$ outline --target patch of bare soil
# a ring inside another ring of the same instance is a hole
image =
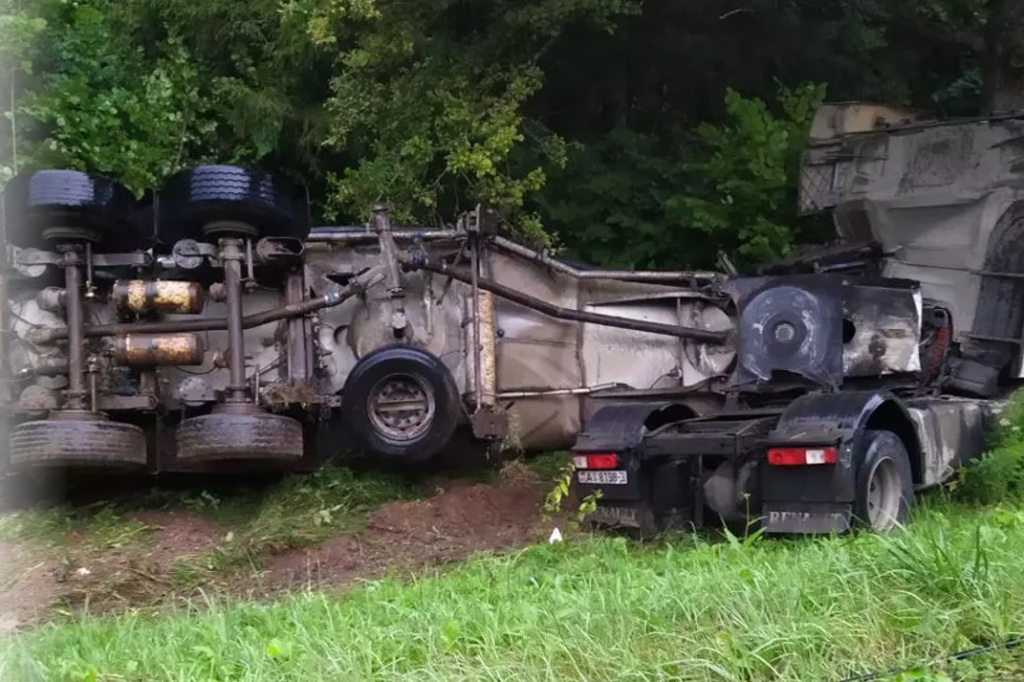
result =
[[[175,562],[193,555],[214,549],[226,533],[225,529],[207,520],[184,511],[148,511],[133,513],[132,518],[156,530],[145,557],[148,562],[160,567],[173,566]]]
[[[89,546],[87,538],[72,536],[63,547],[40,548],[11,542],[0,543],[0,632],[39,620],[53,611],[74,610],[86,605],[93,611],[103,611],[152,603],[175,587],[171,575],[175,562],[180,559],[213,549],[225,532],[206,520],[181,511],[159,512],[147,511],[131,514],[132,520],[145,524],[147,536],[142,541],[121,547],[99,549]]]
[[[236,595],[271,595],[297,589],[342,587],[392,571],[405,572],[462,559],[482,551],[499,551],[523,546],[546,537],[539,525],[544,486],[522,472],[513,471],[499,484],[451,484],[427,500],[389,503],[369,514],[363,531],[304,549],[288,549],[266,558],[259,576],[245,570],[235,576],[203,572],[197,582],[177,574],[176,565],[220,548],[229,530],[184,510],[136,512],[130,517],[147,525],[146,533],[127,545],[101,549],[89,545],[86,538],[70,538],[66,546],[42,549],[12,542],[0,542],[0,632],[40,621],[58,612],[74,613],[85,606],[92,613],[158,605],[195,595],[198,589]]]
[[[460,560],[482,551],[499,551],[523,546],[543,538],[543,532],[538,526],[540,506],[543,500],[543,491],[536,484],[515,485],[456,485],[432,498],[418,501],[389,503],[369,516],[365,532],[358,535],[336,538],[322,545],[304,550],[291,550],[279,555],[271,562],[266,584],[272,589],[295,587],[320,588],[346,585],[360,579],[380,576],[389,571],[404,571]]]

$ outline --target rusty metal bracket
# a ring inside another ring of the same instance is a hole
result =
[[[473,434],[477,439],[486,440],[502,440],[507,436],[509,429],[509,419],[507,415],[501,413],[497,413],[485,410],[481,410],[474,413],[471,417],[471,422]]]

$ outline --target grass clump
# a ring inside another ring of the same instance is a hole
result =
[[[534,547],[513,555],[478,558],[447,572],[404,583],[390,580],[370,582],[341,598],[314,592],[272,603],[206,603],[202,609],[165,612],[157,617],[135,613],[47,626],[0,644],[0,680],[77,682],[86,679],[169,679],[245,682],[313,680],[631,680],[830,680],[866,671],[933,669],[954,652],[1024,634],[1024,584],[1019,579],[1020,549],[1024,544],[1024,511],[1017,507],[977,510],[948,505],[923,509],[911,527],[888,536],[864,534],[835,538],[714,543],[690,536],[648,547],[609,537]]]
[[[55,547],[65,545],[71,536],[79,536],[88,548],[100,550],[121,547],[141,539],[150,528],[146,524],[125,517],[123,510],[112,504],[102,504],[80,509],[71,509],[61,506],[10,512],[0,516],[0,539],[28,543],[33,545]]]

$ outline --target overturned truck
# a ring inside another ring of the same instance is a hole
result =
[[[350,452],[397,465],[428,461],[444,451],[498,457],[507,447],[535,450],[573,448],[577,482],[584,493],[600,491],[597,520],[649,530],[713,519],[762,522],[769,532],[840,532],[858,523],[881,530],[902,522],[917,490],[940,483],[983,448],[985,424],[1022,372],[1024,252],[1014,240],[1024,224],[1019,182],[1024,116],[939,123],[906,121],[902,112],[848,104],[823,107],[815,122],[803,168],[802,209],[832,212],[843,244],[819,255],[776,264],[749,278],[709,272],[614,272],[575,266],[502,237],[486,211],[477,211],[447,228],[393,228],[381,207],[366,227],[310,227],[302,195],[278,178],[235,167],[207,166],[179,173],[139,202],[113,183],[66,170],[21,175],[6,187],[2,383],[10,429],[9,468],[144,467],[156,471],[266,466],[308,468]]]
[[[312,468],[331,458],[351,454],[397,465],[425,462],[445,450],[495,459],[510,447],[538,450],[571,447],[587,414],[584,395],[663,386],[706,386],[731,364],[731,320],[713,296],[717,273],[583,271],[496,235],[487,211],[476,211],[449,228],[393,229],[382,207],[367,227],[310,227],[302,194],[279,178],[237,167],[207,166],[178,173],[139,202],[114,183],[73,171],[54,170],[26,173],[11,181],[5,192],[4,389],[10,421],[9,468],[146,467],[153,471],[257,467]]]

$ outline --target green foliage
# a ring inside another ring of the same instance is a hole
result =
[[[737,254],[739,263],[750,264],[785,255],[796,240],[796,185],[800,158],[810,120],[824,96],[824,85],[805,85],[795,89],[780,87],[776,114],[759,98],[746,98],[729,88],[724,99],[729,120],[721,124],[700,124],[693,135],[677,133],[661,138],[619,128],[600,142],[574,150],[567,169],[550,188],[542,206],[571,250],[582,258],[614,267],[669,267],[683,265],[712,266],[720,249]]]
[[[562,465],[552,480],[553,486],[546,494],[543,509],[545,519],[550,520],[551,516],[562,513],[564,503],[571,498],[575,471],[574,464],[570,461]],[[596,511],[598,502],[603,494],[598,490],[585,496],[580,500],[574,512],[574,517],[570,523],[575,529],[584,522],[586,518]]]
[[[958,497],[971,503],[994,504],[1024,500],[1024,393],[1018,392],[1012,396],[999,415],[989,450],[977,460],[960,470],[958,477],[953,486]]]
[[[148,60],[140,48],[133,48],[99,6],[70,5],[62,19],[67,30],[44,36],[42,47],[52,71],[43,78],[40,88],[27,98],[21,109],[48,133],[45,141],[35,148],[32,160],[36,165],[75,168],[116,178],[138,193],[155,185],[162,177],[178,169],[188,152],[202,143],[202,130],[195,125],[203,118],[205,106],[199,94],[197,70],[179,41],[171,39],[158,45],[159,56]]]
[[[689,165],[701,184],[691,195],[674,197],[666,203],[666,216],[674,222],[692,226],[706,233],[718,244],[735,244],[739,255],[747,262],[760,262],[785,256],[793,244],[796,197],[794,189],[807,130],[816,109],[824,99],[824,85],[805,85],[797,89],[780,88],[778,99],[782,115],[773,115],[765,102],[757,98],[747,98],[728,88],[725,99],[729,121],[721,125],[704,124],[698,127],[697,134],[706,150],[707,159]]]
[[[189,153],[201,146],[210,129],[202,124],[206,107],[198,93],[198,71],[179,40],[169,38],[156,43],[149,55],[133,41],[130,25],[125,25],[117,11],[118,3],[96,0],[92,2],[39,1],[19,4],[20,10],[3,16],[2,30],[18,34],[18,41],[4,40],[4,51],[17,67],[10,70],[11,88],[6,115],[13,122],[4,165],[12,172],[22,165],[77,168],[118,179],[138,192],[155,185],[160,177],[195,159]]]
[[[779,89],[779,84],[828,83],[830,97],[933,107],[941,113],[974,113],[991,79],[982,60],[989,39],[1011,54],[1016,33],[991,27],[984,0],[913,0],[895,5],[866,0],[824,4],[810,0],[755,0],[724,12],[720,2],[641,3],[637,0],[421,0],[205,0],[0,0],[0,104],[7,118],[0,139],[0,183],[25,164],[72,166],[112,176],[140,192],[180,167],[210,161],[262,166],[307,182],[318,218],[358,221],[376,201],[390,202],[397,222],[439,223],[481,202],[493,205],[522,236],[543,247],[566,247],[570,255],[617,267],[711,266],[722,249],[744,266],[782,255],[811,236],[795,215],[796,162],[812,108],[824,93],[823,84]]]
[[[0,63],[3,75],[0,82],[6,85],[0,93],[0,108],[7,123],[6,134],[0,136],[0,187],[18,171],[20,162],[18,144],[21,122],[18,116],[19,99],[24,79],[33,73],[33,49],[39,36],[47,27],[47,21],[36,12],[36,8],[31,4],[27,6],[17,0],[0,0]]]
[[[358,16],[360,31],[337,57],[327,107],[330,132],[324,144],[353,152],[358,161],[342,171],[329,173],[330,209],[363,216],[375,202],[389,201],[396,221],[441,221],[446,211],[467,209],[480,201],[493,207],[529,237],[548,243],[538,215],[524,210],[526,198],[545,186],[545,171],[535,160],[513,168],[512,153],[527,141],[523,131],[523,107],[543,86],[543,73],[536,62],[567,22],[582,19],[608,26],[615,15],[632,7],[627,0],[541,0],[530,3],[503,1],[486,2],[486,9],[435,1],[417,3],[379,2]],[[539,145],[536,149],[550,155],[558,146],[557,140]],[[333,21],[350,20],[344,13]]]

